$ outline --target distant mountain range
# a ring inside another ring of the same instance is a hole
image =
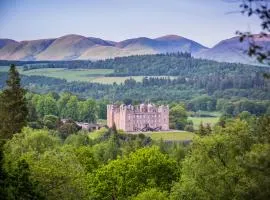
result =
[[[249,47],[249,45],[247,41],[240,42],[238,37],[232,37],[234,38],[227,39],[220,42],[216,45],[214,47],[202,50],[193,54],[194,57],[207,59],[214,60],[222,62],[236,62],[250,64],[258,64],[258,63],[255,58],[252,58],[247,55],[247,51]],[[256,35],[254,35],[253,42],[254,40],[255,44],[261,47],[265,50],[269,51],[270,49],[270,36],[268,37],[260,38]]]
[[[154,39],[146,38],[147,37],[134,38],[118,42],[110,41],[92,37],[87,37],[71,34],[73,35],[66,35],[58,38],[22,41],[20,42],[9,39],[0,39],[0,60],[62,60],[84,60],[88,59],[93,60],[135,55],[181,52],[189,52],[195,57],[200,58],[211,59],[219,61],[236,62],[240,62],[249,63],[253,61],[243,53],[247,48],[247,43],[239,43],[239,38],[236,37],[222,41],[212,48],[208,48],[192,40],[176,35],[168,35]],[[270,46],[270,40],[266,40],[260,39],[259,43],[263,45]]]

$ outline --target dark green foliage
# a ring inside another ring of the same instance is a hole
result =
[[[68,136],[65,140],[65,144],[69,144],[75,146],[75,147],[84,146],[92,146],[93,142],[88,136],[88,135],[83,133],[81,134],[72,134]]]
[[[175,76],[174,79],[165,77],[161,78],[153,77],[145,77],[142,82],[137,82],[132,79],[127,79],[123,84],[117,85],[118,84],[111,85],[83,82],[68,82],[64,80],[47,77],[33,76],[22,76],[22,84],[27,88],[36,92],[46,92],[53,91],[58,93],[63,92],[71,92],[82,97],[90,97],[96,99],[108,99],[113,101],[124,100],[128,103],[133,102],[140,102],[149,99],[152,101],[158,101],[191,100],[203,95],[208,96],[209,99],[201,106],[195,102],[193,107],[197,107],[197,109],[202,109],[213,110],[215,107],[215,103],[218,98],[230,99],[233,97],[244,97],[251,99],[265,100],[270,99],[269,81],[264,79],[263,74],[270,73],[270,69],[266,67],[262,67],[232,63],[220,63],[213,61],[196,59],[186,55],[178,54],[170,54],[166,55],[150,55],[132,56],[121,58],[110,59],[102,61],[93,62],[89,61],[66,61],[54,63],[57,67],[68,68],[83,68],[96,69],[103,68],[114,69],[114,73],[108,76],[130,76],[134,75],[151,76]],[[0,73],[0,87],[2,87],[7,76],[5,73]],[[40,68],[47,67],[41,64]],[[32,67],[38,67],[39,63]]]
[[[38,185],[31,180],[30,177],[30,171],[28,163],[24,160],[22,160],[18,162],[17,166],[13,172],[11,173],[6,181],[8,185],[7,189],[8,193],[8,199],[11,200],[39,200],[44,199],[38,191]]]
[[[4,165],[3,146],[3,141],[0,141],[0,197],[4,200],[8,199],[7,198],[7,189],[6,191],[7,182],[6,184],[7,175],[5,171],[3,165]]]
[[[269,117],[264,117],[258,120],[262,123],[253,125],[244,121],[236,120],[229,122],[225,128],[216,127],[211,134],[203,137],[198,137],[194,140],[190,153],[182,163],[181,175],[180,182],[173,187],[171,199],[248,199],[266,199],[270,196],[269,187],[269,175],[270,170],[269,163],[269,129],[270,125],[269,121]],[[258,131],[257,127],[264,128]]]
[[[162,190],[168,191],[173,181],[177,180],[177,166],[175,161],[171,159],[166,155],[162,154],[155,146],[151,148],[143,148],[127,156],[122,159],[117,159],[104,166],[99,168],[96,172],[89,176],[90,188],[91,194],[93,199],[105,200],[118,199],[127,199],[133,195],[136,195],[145,190],[145,188],[154,187],[158,188]]]
[[[169,199],[168,196],[169,195],[165,192],[159,191],[156,189],[147,189],[147,190],[137,195],[136,197],[132,198],[132,200],[151,200],[149,199],[154,200],[165,200]]]
[[[60,123],[57,128],[59,137],[63,139],[66,139],[69,135],[77,133],[81,128],[81,127],[76,124],[74,120],[69,119],[64,122],[65,123]]]
[[[50,129],[54,129],[58,128],[61,124],[61,123],[60,119],[56,116],[52,115],[45,115],[43,119],[43,122],[44,126]]]
[[[187,121],[187,115],[186,111],[184,107],[180,105],[176,105],[176,106],[170,108],[169,116],[169,120],[170,126],[171,129],[184,130],[184,129],[188,122]]]
[[[193,125],[187,124],[184,129],[185,131],[190,132],[194,132],[194,129]]]
[[[15,67],[15,65],[11,65],[10,67],[8,79],[6,83],[7,83],[7,87],[3,91],[0,96],[0,127],[1,139],[9,139],[11,138],[13,134],[20,132],[23,127],[27,124],[27,117],[28,113],[27,104],[24,96],[25,94],[25,90],[21,87],[19,74]]]
[[[199,130],[198,128],[197,134],[199,134],[201,136],[205,136],[211,134],[212,130],[210,126],[210,124],[206,124],[206,126],[203,126],[205,125],[201,122],[199,126]]]

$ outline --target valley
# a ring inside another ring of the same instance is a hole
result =
[[[181,0],[135,0],[84,0],[80,1],[68,0],[0,0],[0,200],[267,200],[270,196],[270,11],[270,0]]]

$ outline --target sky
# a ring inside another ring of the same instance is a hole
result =
[[[102,38],[107,40],[120,41],[126,39],[138,37],[147,37],[154,38],[170,34],[179,35],[191,39],[208,47],[211,47],[220,41],[235,36],[236,30],[245,31],[251,31],[255,33],[260,31],[259,21],[255,18],[249,18],[240,14],[239,1],[235,0],[0,0],[0,38],[7,38],[17,40],[17,41],[50,38],[54,38],[69,34],[77,34],[85,36]]]

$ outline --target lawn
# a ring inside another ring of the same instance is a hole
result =
[[[188,132],[182,131],[177,131],[175,132],[144,132],[145,135],[151,137],[151,139],[155,140],[159,140],[162,139],[165,141],[187,141],[192,140],[195,135],[196,134]]]
[[[65,79],[68,81],[84,81],[88,82],[91,81],[97,77],[102,77],[107,74],[111,73],[114,71],[111,69],[73,69],[55,68],[45,68],[41,69],[37,69],[26,71],[22,71],[20,72],[24,75],[32,76],[30,75],[39,75],[57,78],[64,79]]]
[[[212,126],[216,124],[219,120],[219,117],[189,117],[188,119],[193,121],[194,129],[197,130],[200,124],[203,123],[204,125],[209,124]]]
[[[196,130],[198,129],[200,124],[203,123],[205,125],[210,124],[212,126],[216,124],[219,120],[219,118],[221,115],[221,113],[219,112],[200,111],[195,113],[193,112],[191,112],[188,114],[192,116],[188,117],[189,120],[192,120],[194,127],[195,131]],[[203,116],[200,116],[201,115]]]

